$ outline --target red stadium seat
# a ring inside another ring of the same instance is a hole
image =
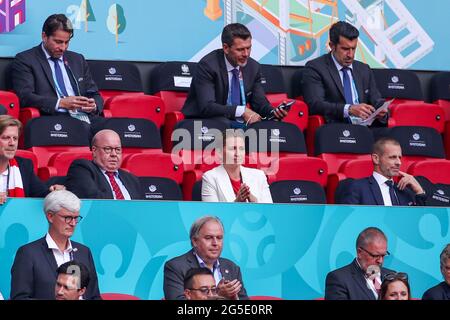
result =
[[[444,133],[445,121],[445,112],[442,107],[434,104],[406,102],[398,105],[390,106],[390,116],[388,122],[388,127],[403,126],[417,126],[430,127],[436,129],[440,133]]]
[[[63,152],[54,154],[49,158],[47,166],[42,167],[38,169],[38,175],[42,181],[46,181],[51,178],[55,177],[59,177],[67,175],[68,170],[72,162],[77,159],[83,159],[92,160],[92,152],[88,151],[84,151],[80,152],[73,151],[71,152]]]
[[[7,113],[8,114],[17,119],[19,118],[19,99],[15,93],[7,91],[0,90],[0,105],[2,105],[5,109]]]
[[[18,149],[16,152],[16,156],[29,159],[33,162],[34,171],[37,175],[38,169],[38,161],[37,157],[33,152],[25,150]]]
[[[408,169],[408,173],[414,176],[423,176],[430,180],[433,183],[450,184],[450,160],[434,159],[435,160],[419,161],[414,163],[410,165]]]

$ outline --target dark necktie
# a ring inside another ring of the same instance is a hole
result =
[[[389,190],[389,192],[391,200],[393,206],[397,206],[400,205],[394,188],[394,184],[392,180],[388,180],[385,182],[387,186],[388,184]]]
[[[108,177],[110,182],[116,199],[121,199],[121,200],[125,199],[116,180],[115,179],[115,173],[113,172],[106,172],[106,174]]]
[[[230,101],[233,106],[241,105],[240,82],[239,84],[239,70],[235,68],[235,69],[232,70],[232,74],[233,74],[231,82]]]
[[[348,74],[348,72],[349,70],[351,73],[351,69],[347,67],[344,67],[341,69],[343,73],[343,84],[345,100],[346,104],[350,104],[351,105],[353,104],[353,100],[351,86],[350,78]]]
[[[67,97],[68,95],[63,78],[63,75],[60,67],[58,62],[59,60],[60,59],[56,58],[51,57],[50,59],[52,60],[54,64],[55,74],[56,80],[60,90],[64,97]]]

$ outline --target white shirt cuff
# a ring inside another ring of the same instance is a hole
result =
[[[236,107],[235,118],[237,118],[242,117],[242,116],[245,111],[245,106],[241,105],[239,105]]]
[[[344,118],[348,118],[349,116],[349,109],[351,105],[350,104],[346,104],[344,107],[344,108],[343,112]]]

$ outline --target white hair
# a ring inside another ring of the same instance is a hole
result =
[[[63,208],[69,211],[74,212],[79,212],[81,205],[81,201],[76,195],[69,191],[65,190],[58,190],[50,193],[45,197],[44,202],[44,212],[47,213],[51,212],[55,213],[59,211]]]

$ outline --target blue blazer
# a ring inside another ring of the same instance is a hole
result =
[[[423,300],[450,300],[450,285],[444,281],[429,289],[423,294],[422,299]]]
[[[382,194],[378,184],[374,177],[372,176],[366,178],[354,180],[348,187],[348,189],[342,191],[342,197],[341,204],[370,205],[384,205]],[[399,190],[395,184],[394,188],[398,197],[399,202],[401,206],[421,205],[421,206],[425,205],[426,195],[415,195],[411,189],[407,188],[403,190]]]
[[[38,107],[43,114],[56,114],[55,108],[58,98],[52,74],[51,68],[41,47],[41,43],[39,45],[16,55],[12,65],[11,76],[13,90],[15,91],[19,98],[21,107]],[[90,98],[94,98],[97,106],[96,114],[99,114],[103,109],[103,100],[100,95],[97,87],[92,77],[87,63],[82,55],[71,51],[66,51],[63,57],[66,62],[66,69],[72,86],[76,95],[86,96]]]
[[[355,258],[350,264],[328,273],[326,278],[325,293],[325,300],[376,300],[374,293],[368,288],[364,273],[358,265]],[[383,279],[386,274],[392,273],[395,271],[385,268],[381,268],[381,278]]]
[[[187,272],[192,268],[199,268],[200,266],[193,250],[190,251],[182,255],[169,260],[164,267],[164,282],[163,286],[165,299],[170,300],[185,300],[184,291],[184,280]],[[219,258],[219,267],[223,277],[229,280],[238,279],[243,286],[238,294],[240,300],[244,300],[248,298],[242,279],[240,268],[230,260],[223,258]]]
[[[11,271],[11,300],[28,299],[36,299],[55,300],[55,287],[57,276],[57,264],[52,251],[48,246],[45,237],[20,247],[17,252]],[[73,259],[84,263],[89,270],[90,280],[83,298],[86,299],[101,299],[98,284],[97,274],[91,252],[89,248],[77,242],[71,241],[72,247],[78,249],[73,254]]]

